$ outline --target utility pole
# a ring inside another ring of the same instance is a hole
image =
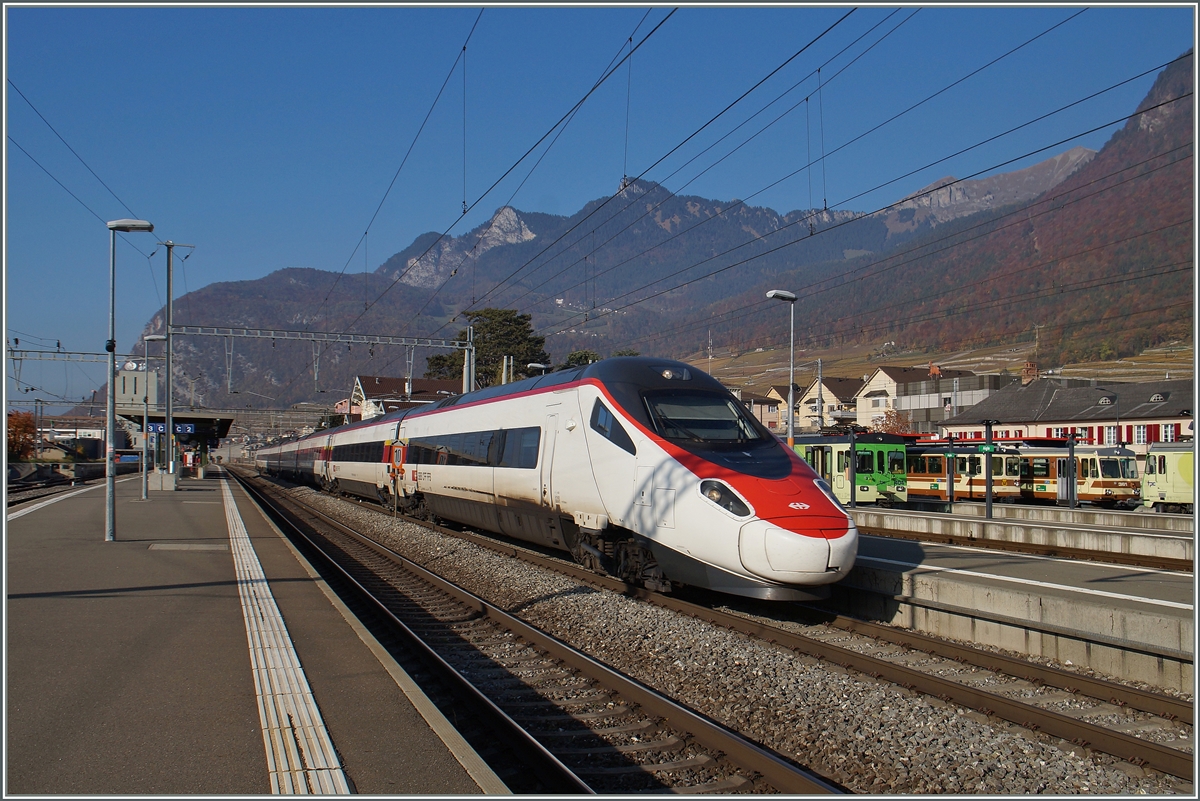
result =
[[[176,489],[178,474],[176,463],[176,441],[173,417],[173,379],[172,375],[173,343],[172,335],[173,317],[173,247],[195,248],[195,245],[181,245],[168,240],[157,244],[167,247],[167,279],[165,377],[166,404],[165,409],[165,454],[168,465],[168,472],[171,476],[171,489]]]
[[[817,424],[818,428],[818,432],[825,428],[824,423],[823,383],[822,359],[818,358],[817,363],[817,394],[818,416]]]

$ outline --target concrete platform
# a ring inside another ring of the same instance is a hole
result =
[[[1193,561],[1195,556],[1195,534],[1189,529],[1183,529],[1176,516],[1137,515],[1129,513],[1084,513],[1036,507],[1002,507],[994,504],[994,517],[990,521],[982,516],[983,505],[960,504],[953,514],[870,507],[860,507],[850,512],[859,528],[877,528],[924,534],[936,534],[969,538],[985,543],[990,540],[1109,553]],[[1129,524],[1143,521],[1163,524],[1174,523],[1181,528],[1133,528]]]
[[[148,501],[140,501],[140,476],[117,481],[117,542],[104,542],[104,486],[67,493],[60,501],[8,517],[6,542],[7,710],[6,794],[245,794],[353,791],[374,794],[472,794],[507,790],[374,640],[328,598],[323,583],[237,487],[212,474],[206,479],[182,479],[178,492],[151,491]],[[250,618],[268,622],[270,607],[278,611],[279,623],[248,634]],[[280,662],[289,650],[299,661],[293,670]]]

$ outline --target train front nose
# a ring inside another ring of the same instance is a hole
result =
[[[853,521],[846,517],[815,516],[755,520],[741,526],[739,538],[739,553],[743,566],[752,573],[773,581],[804,584],[822,584],[834,582],[844,577],[853,566],[857,552],[858,531]]]

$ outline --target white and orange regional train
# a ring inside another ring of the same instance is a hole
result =
[[[855,562],[859,532],[819,475],[766,429],[715,379],[683,363],[644,357],[621,357],[448,398],[440,402],[328,430],[257,451],[259,470],[313,483],[328,490],[372,498],[418,516],[438,518],[569,552],[581,564],[654,589],[669,590],[673,584],[697,586],[743,596],[774,600],[801,600],[828,596],[828,585],[846,576]]]

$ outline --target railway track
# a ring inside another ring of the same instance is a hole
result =
[[[541,785],[557,792],[733,792],[836,793],[841,788],[688,709],[397,554],[317,510],[258,487],[247,486],[256,498],[330,559],[353,585],[427,651],[428,660],[441,665],[453,682],[486,710],[483,714],[538,773]]]
[[[6,506],[11,507],[61,493],[85,482],[80,481],[73,483],[68,479],[57,479],[28,483],[6,484]]]
[[[982,713],[991,719],[1004,721],[1180,778],[1192,778],[1191,742],[1192,704],[1176,698],[926,636],[812,609],[781,619],[778,604],[766,608],[723,600],[727,608],[651,593],[593,573],[567,561],[475,534],[439,527],[442,532],[467,539],[499,553],[529,561],[589,583],[666,607],[815,659]],[[1176,743],[1187,737],[1185,748],[1175,748],[1155,741],[1156,736]]]

